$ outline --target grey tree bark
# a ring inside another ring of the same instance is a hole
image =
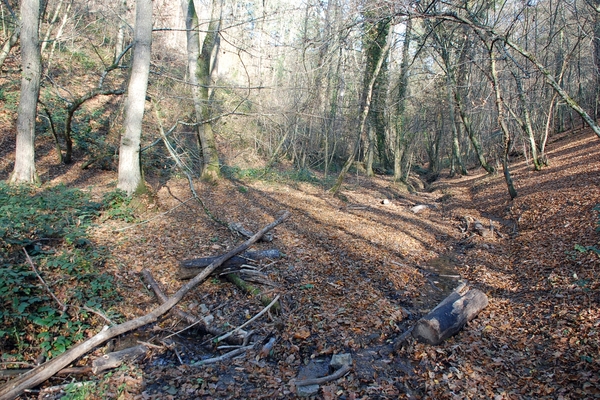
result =
[[[406,100],[408,89],[408,61],[410,44],[412,37],[412,20],[409,18],[406,23],[405,37],[402,50],[402,57],[398,81],[398,91],[396,113],[394,151],[394,180],[397,181],[402,178],[402,160],[406,145],[406,134],[404,124],[406,104]]]
[[[506,120],[504,110],[504,106],[499,83],[496,65],[496,60],[493,47],[494,47],[493,41],[488,48],[490,63],[490,68],[491,82],[494,90],[496,107],[497,107],[497,119],[503,134],[503,144],[504,142],[502,163],[504,175],[508,190],[511,200],[517,197],[517,194],[508,165],[509,161],[508,156],[511,140],[511,135]]]
[[[373,93],[373,89],[375,82],[390,49],[392,42],[392,35],[388,35],[384,47],[381,51],[379,59],[376,64],[370,80],[365,83],[364,91],[365,95],[363,104],[361,104],[361,109],[359,125],[357,135],[357,139],[353,147],[350,155],[342,168],[334,185],[329,191],[331,193],[335,195],[338,193],[341,188],[344,178],[353,162],[358,152],[361,137],[364,135],[366,126],[367,117],[370,109]]]
[[[16,44],[18,42],[20,34],[20,27],[18,23],[17,23],[11,35],[8,40],[4,43],[0,52],[0,68],[2,67],[11,50]]]
[[[490,174],[495,172],[493,167],[489,165],[485,157],[481,142],[473,128],[471,118],[465,107],[465,101],[460,91],[465,90],[465,99],[468,95],[468,82],[469,78],[468,69],[468,59],[473,46],[473,41],[467,37],[460,54],[458,63],[459,67],[456,76],[456,82],[454,96],[460,118],[468,135],[480,165]],[[466,37],[469,32],[465,32]]]
[[[513,72],[513,77],[514,77],[517,89],[519,101],[520,101],[524,119],[516,118],[517,121],[523,130],[529,143],[532,157],[532,161],[534,165],[534,169],[539,172],[542,168],[542,164],[539,159],[538,153],[538,149],[532,125],[530,111],[529,113],[528,103],[523,85],[521,76],[517,72]]]
[[[217,7],[214,1],[211,18],[206,35],[200,49],[198,18],[194,0],[187,0],[184,6],[184,13],[186,21],[187,48],[189,79],[191,85],[197,125],[197,136],[203,159],[201,175],[203,179],[213,180],[218,178],[220,169],[215,137],[212,127],[210,100],[210,86],[213,66],[212,59],[213,51],[217,45],[218,32],[220,24],[220,18],[215,18]]]
[[[35,135],[37,104],[40,90],[41,62],[38,27],[40,12],[40,0],[22,0],[21,5],[22,22],[21,27],[21,50],[22,68],[20,100],[18,105],[16,149],[14,169],[9,181],[13,183],[36,183],[39,179],[36,172],[35,161]]]
[[[134,32],[134,41],[132,70],[129,82],[125,110],[124,132],[121,139],[119,154],[118,181],[118,188],[123,190],[129,195],[143,191],[145,187],[141,170],[140,147],[142,124],[148,83],[152,38],[152,0],[136,0],[136,20]]]

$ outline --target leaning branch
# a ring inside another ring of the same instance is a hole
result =
[[[105,326],[103,330],[91,338],[70,349],[61,355],[4,384],[0,388],[0,400],[10,400],[22,394],[25,390],[38,385],[45,381],[69,364],[108,340],[122,334],[156,321],[161,316],[165,314],[179,302],[190,290],[203,281],[214,271],[228,259],[247,249],[263,235],[288,218],[290,213],[286,211],[276,220],[259,231],[251,238],[215,261],[181,288],[163,304],[144,316],[110,327]]]
[[[329,382],[340,378],[350,371],[352,368],[352,366],[347,364],[343,366],[335,372],[333,374],[318,378],[308,379],[300,381],[295,381],[294,384],[297,387],[302,386],[315,385],[319,385],[323,383]]]

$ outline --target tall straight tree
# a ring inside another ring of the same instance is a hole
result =
[[[21,54],[22,64],[20,100],[18,107],[15,164],[14,170],[10,178],[10,182],[19,183],[34,183],[38,181],[35,165],[35,149],[34,145],[35,133],[37,104],[40,90],[41,62],[38,27],[40,12],[40,0],[22,0],[21,5]]]
[[[214,51],[218,46],[218,31],[220,27],[221,18],[216,16],[218,10],[217,1],[213,1],[211,18],[206,35],[200,49],[198,16],[193,0],[185,0],[184,9],[186,21],[187,43],[188,67],[196,117],[198,141],[202,152],[203,163],[202,168],[202,178],[212,180],[218,178],[220,168],[214,133],[212,127],[210,97],[210,85],[212,78],[212,74],[218,51]]]
[[[367,119],[371,106],[373,95],[373,89],[378,76],[391,48],[393,35],[387,35],[387,39],[383,47],[379,53],[379,57],[372,69],[372,73],[369,80],[363,82],[364,86],[361,95],[361,99],[359,119],[359,123],[356,142],[355,142],[350,154],[338,176],[334,185],[329,191],[332,195],[337,195],[342,185],[345,176],[349,170],[358,153],[361,139],[365,133]]]
[[[8,25],[14,25],[13,30],[8,39],[4,43],[0,51],[0,67],[2,67],[11,50],[17,43],[20,35],[20,28],[21,30],[20,22],[11,7],[7,7],[10,15],[10,19],[7,18],[8,22]],[[4,23],[7,24],[6,20]]]
[[[398,81],[398,92],[396,102],[395,131],[394,150],[394,180],[397,181],[401,180],[403,176],[402,165],[402,158],[407,145],[406,135],[405,119],[406,101],[408,89],[409,50],[412,37],[412,19],[408,18],[406,22],[405,35],[402,50],[402,57]]]
[[[387,54],[380,54],[386,46],[391,27],[390,18],[384,18],[376,21],[367,23],[365,37],[366,59],[367,65],[365,70],[364,87],[374,74],[376,66],[379,60],[382,59],[382,64],[376,78],[373,88],[371,106],[367,117],[369,125],[367,129],[367,147],[365,157],[365,166],[368,176],[374,176],[373,166],[376,147],[378,152],[379,160],[385,169],[389,167],[389,161],[387,156],[386,139],[387,124],[384,113],[388,88],[387,69]],[[367,94],[364,90],[363,97]]]
[[[152,0],[136,0],[136,19],[134,31],[134,38],[132,67],[125,106],[124,132],[121,139],[119,154],[118,183],[118,188],[123,190],[129,195],[143,191],[145,187],[141,170],[140,147],[142,125],[149,73],[152,38],[152,19],[153,13]]]

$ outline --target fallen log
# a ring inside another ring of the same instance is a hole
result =
[[[484,292],[476,289],[471,289],[464,284],[456,289],[448,296],[434,309],[428,314],[419,320],[412,331],[412,336],[418,340],[425,343],[436,345],[460,331],[466,323],[470,321],[478,315],[488,304],[488,299]]]
[[[181,300],[189,291],[202,282],[228,259],[246,250],[266,233],[289,217],[290,213],[285,211],[277,220],[266,226],[245,242],[213,262],[194,278],[184,285],[164,303],[146,315],[137,318],[111,327],[105,326],[103,330],[94,336],[70,349],[64,353],[46,362],[26,373],[0,386],[0,400],[11,400],[18,396],[28,389],[38,385],[48,379],[75,360],[114,337],[157,321],[159,317],[165,314]]]
[[[233,257],[224,262],[220,269],[235,269],[252,261],[258,261],[264,259],[274,259],[282,257],[278,249],[269,249],[267,250],[243,252],[245,253]],[[199,269],[205,268],[217,259],[223,255],[214,256],[180,261],[179,276],[180,279],[188,279],[197,275]]]
[[[259,300],[263,306],[267,306],[273,299],[262,293],[261,289],[254,286],[255,285],[250,284],[243,279],[237,274],[231,273],[226,275],[227,279],[241,289],[246,293],[259,299]],[[279,314],[281,307],[279,303],[276,303],[272,308],[275,313]]]
[[[239,234],[248,238],[253,236],[252,232],[246,229],[239,223],[230,223],[228,227],[231,231]],[[272,242],[273,240],[273,236],[271,233],[267,233],[260,238],[259,241],[266,242]]]
[[[147,346],[143,345],[139,345],[115,352],[108,353],[96,359],[92,363],[92,372],[96,375],[106,370],[116,368],[125,362],[135,360],[146,354]]]

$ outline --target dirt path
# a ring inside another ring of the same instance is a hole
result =
[[[323,386],[317,398],[335,399],[456,398],[590,398],[600,396],[600,294],[599,240],[595,207],[600,201],[600,143],[592,134],[567,135],[551,145],[549,168],[535,174],[519,159],[511,165],[520,197],[510,203],[502,177],[479,174],[436,182],[427,193],[408,194],[384,178],[350,177],[344,189],[345,200],[331,197],[321,186],[307,183],[223,182],[216,186],[200,184],[197,188],[208,209],[220,220],[239,223],[254,231],[270,222],[281,209],[292,212],[291,220],[276,228],[273,243],[256,245],[256,249],[278,248],[286,257],[264,269],[276,286],[262,288],[269,296],[281,295],[283,313],[250,325],[259,338],[276,337],[276,344],[268,357],[260,357],[255,349],[240,358],[211,366],[195,367],[189,363],[221,353],[192,328],[170,350],[156,351],[142,364],[117,372],[107,381],[116,398],[118,386],[123,398],[163,399],[230,398],[295,398],[295,388],[290,383],[304,366],[326,363],[333,354],[352,353],[355,368],[349,375]],[[118,278],[125,300],[119,311],[131,319],[152,309],[157,302],[138,277],[142,268],[148,268],[169,294],[182,284],[177,278],[178,261],[222,253],[242,240],[212,220],[191,200],[186,180],[152,183],[157,196],[139,216],[153,220],[133,227],[121,222],[101,225],[94,233],[95,243],[109,246],[115,258],[105,266]],[[458,335],[437,347],[410,342],[396,349],[393,341],[458,283],[447,275],[459,275],[489,295],[490,305]],[[224,280],[213,279],[200,286],[181,304],[189,312],[212,315],[215,325],[226,330],[243,323],[262,309],[260,302]],[[94,171],[79,175],[75,164],[66,170],[40,170],[47,179],[83,187],[93,185],[96,195],[114,188],[114,173]],[[145,331],[143,338],[154,341],[178,330],[184,325],[171,316]],[[485,238],[465,230],[465,219],[494,225],[495,233]],[[410,208],[420,204],[428,206],[416,215]]]
[[[591,135],[576,135],[554,144],[550,155],[552,166],[540,173],[531,173],[522,161],[512,166],[521,197],[510,203],[501,177],[478,175],[435,183],[430,193],[404,194],[384,178],[351,178],[344,192],[346,201],[330,197],[321,187],[303,183],[223,183],[215,187],[204,186],[199,189],[208,209],[225,222],[239,222],[254,231],[271,220],[280,209],[292,211],[292,220],[277,228],[274,243],[260,247],[277,246],[287,257],[267,269],[276,285],[268,293],[282,295],[283,314],[270,321],[264,319],[253,326],[262,337],[276,336],[277,343],[269,357],[256,360],[256,353],[221,365],[201,368],[180,365],[175,355],[158,355],[141,371],[145,398],[161,398],[172,391],[175,398],[215,397],[220,398],[294,398],[294,387],[288,384],[306,364],[328,359],[334,353],[352,353],[355,368],[348,376],[322,388],[319,398],[392,398],[403,397],[460,398],[578,398],[598,395],[598,255],[591,251],[577,251],[575,246],[597,246],[595,205],[600,203],[598,162],[599,146]],[[124,311],[137,315],[152,306],[155,299],[137,290],[134,275],[143,267],[149,267],[170,293],[181,283],[175,279],[178,260],[220,253],[238,240],[229,231],[209,220],[197,206],[189,203],[163,217],[109,239],[133,283],[134,306]],[[459,335],[436,347],[411,342],[395,351],[393,340],[442,298],[455,282],[440,280],[434,272],[454,272],[489,294],[490,306]],[[204,304],[216,318],[215,323],[238,325],[263,307],[230,284],[214,280],[203,285],[185,305],[193,310]],[[172,182],[156,189],[161,210],[169,209],[190,196],[184,182]],[[496,233],[486,238],[464,231],[464,217],[493,223]],[[198,355],[197,340],[187,345],[192,358]],[[409,209],[418,204],[429,205],[417,215]],[[174,329],[172,318],[159,327],[168,331]]]

